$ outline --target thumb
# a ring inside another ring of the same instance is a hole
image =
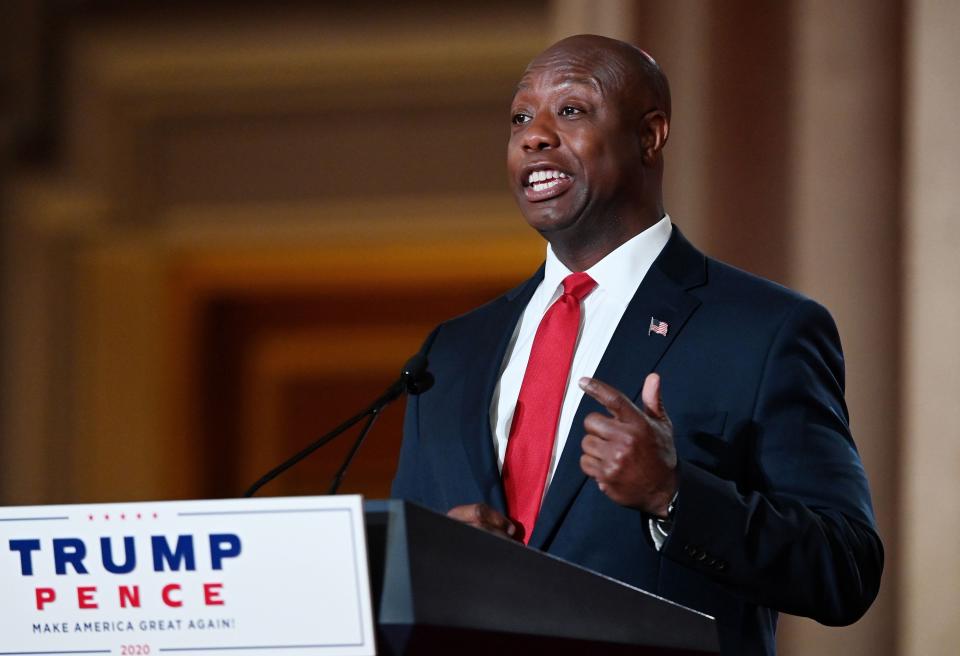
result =
[[[642,391],[641,396],[646,413],[652,417],[664,421],[668,419],[662,400],[661,393],[661,380],[659,374],[651,373],[646,377]]]

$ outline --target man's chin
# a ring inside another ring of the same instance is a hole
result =
[[[577,224],[581,213],[563,203],[559,203],[560,197],[549,202],[531,203],[521,199],[520,204],[521,212],[529,226],[544,236],[568,230]]]
[[[562,233],[570,229],[576,224],[575,220],[568,217],[561,217],[538,215],[534,216],[524,215],[529,226],[545,237]]]

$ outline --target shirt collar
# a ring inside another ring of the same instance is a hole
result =
[[[643,278],[669,239],[672,229],[672,224],[669,215],[665,215],[660,221],[646,229],[618,247],[586,271],[597,283],[597,289],[610,299],[625,304],[629,302]],[[557,291],[563,279],[572,272],[560,261],[548,244],[542,288],[552,292]]]

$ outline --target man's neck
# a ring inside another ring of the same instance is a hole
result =
[[[661,220],[666,215],[661,205],[651,212],[644,212],[643,219],[616,222],[608,225],[610,229],[600,233],[595,232],[589,235],[553,235],[547,237],[554,254],[570,271],[577,272],[589,269],[619,247]]]

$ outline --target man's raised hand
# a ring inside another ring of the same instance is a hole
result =
[[[582,378],[579,383],[584,392],[605,407],[610,416],[595,412],[586,417],[584,424],[586,434],[582,442],[581,468],[587,475],[596,480],[601,491],[618,504],[635,508],[659,517],[666,517],[668,507],[677,487],[677,459],[671,422],[664,409],[660,393],[660,376],[653,373],[646,377],[641,395],[644,407],[640,409],[620,391],[596,379]]]

